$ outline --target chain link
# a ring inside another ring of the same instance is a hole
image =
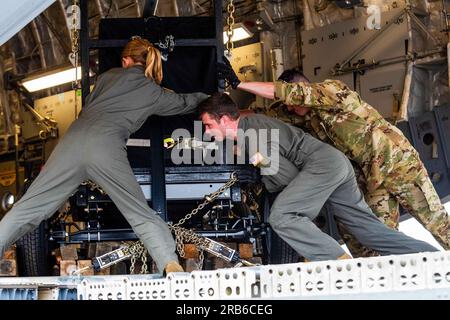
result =
[[[227,182],[216,191],[205,197],[204,201],[183,218],[181,219],[175,224],[168,226],[170,230],[174,232],[177,250],[181,258],[185,258],[184,243],[189,243],[194,244],[199,252],[199,258],[197,264],[198,269],[201,270],[203,266],[204,258],[204,250],[201,248],[208,246],[208,239],[198,235],[191,230],[181,227],[186,221],[190,219],[200,211],[207,205],[211,203],[238,181],[237,175],[234,171]],[[141,273],[147,273],[147,251],[141,240],[137,241],[127,249],[132,256],[131,257],[130,275],[135,272],[135,265],[138,258],[140,257],[143,263]]]
[[[71,39],[72,51],[70,54],[71,60],[75,68],[75,78],[72,82],[72,90],[74,90],[74,116],[76,120],[78,117],[78,106],[77,91],[81,88],[78,72],[79,62],[80,40],[80,33],[78,28],[80,21],[77,20],[81,17],[78,16],[79,11],[78,0],[74,0],[71,13],[72,13],[71,17],[72,21],[72,28],[70,31],[71,35]]]
[[[234,34],[234,25],[235,21],[234,19],[235,7],[233,1],[234,0],[229,0],[227,7],[227,14],[228,12],[227,21],[227,28],[226,33],[227,37],[226,50],[227,52],[226,54],[230,59],[232,55],[232,51],[234,48],[234,44],[232,40],[232,38]]]
[[[79,89],[78,71],[79,61],[79,48],[80,36],[79,29],[76,27],[79,25],[77,8],[79,8],[78,4],[78,0],[73,1],[71,20],[72,19],[71,40],[72,50],[71,55],[75,69],[75,79],[72,83],[72,89],[75,90]],[[76,101],[76,95],[75,97],[75,103]]]
[[[134,254],[132,254],[131,259],[130,274],[134,274],[135,269],[135,265],[137,256]]]
[[[195,215],[207,205],[215,200],[223,193],[238,181],[237,175],[234,171],[231,175],[229,180],[221,187],[216,191],[205,197],[205,200],[177,223],[169,226],[170,229],[174,232],[175,236],[177,250],[180,256],[180,257],[184,258],[185,254],[184,249],[184,243],[189,243],[194,244],[199,252],[199,260],[197,264],[200,271],[203,265],[204,259],[204,253],[202,247],[206,247],[208,244],[208,240],[204,237],[200,236],[196,234],[191,230],[187,229],[181,227],[186,221],[190,219]]]
[[[182,219],[180,219],[178,223],[172,225],[172,227],[177,227],[183,225],[186,221],[190,219],[195,215],[207,205],[212,202],[216,199],[223,193],[238,181],[237,176],[235,172],[234,171],[231,175],[229,180],[222,186],[216,191],[207,196],[205,196],[205,200]]]
[[[148,274],[147,259],[147,251],[146,249],[142,252],[141,257],[142,266],[141,269],[141,274]]]
[[[140,273],[142,274],[146,274],[148,273],[147,260],[147,250],[144,245],[142,241],[137,241],[132,245],[128,248],[128,252],[132,255],[131,258],[130,274],[134,274],[135,272],[136,262],[138,257],[139,258],[140,257],[142,264]]]

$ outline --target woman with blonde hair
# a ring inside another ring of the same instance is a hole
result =
[[[0,222],[0,258],[8,247],[22,236],[36,228],[42,220],[50,218],[69,196],[74,193],[82,182],[89,179],[101,186],[130,224],[136,234],[142,241],[157,265],[159,271],[168,273],[182,270],[175,252],[175,243],[168,227],[155,211],[149,207],[127,159],[126,142],[130,135],[139,129],[149,116],[154,115],[166,116],[192,112],[201,101],[209,97],[204,93],[178,94],[166,90],[160,86],[162,79],[162,65],[160,52],[147,40],[138,38],[130,41],[125,47],[122,54],[122,68],[114,68],[100,75],[93,90],[88,96],[80,117],[74,122],[54,150],[40,173],[24,195],[5,216]]]

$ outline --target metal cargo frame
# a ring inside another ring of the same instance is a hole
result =
[[[165,186],[165,173],[163,154],[163,142],[162,127],[160,121],[153,121],[152,124],[154,126],[150,137],[151,141],[158,142],[152,144],[152,154],[151,158],[152,178],[153,183],[151,191],[152,205],[153,209],[167,222],[167,208]],[[85,100],[90,91],[89,72],[89,54],[90,50],[105,48],[112,48],[123,47],[130,39],[119,39],[109,40],[93,39],[89,38],[88,0],[80,0],[81,21],[80,42],[82,78],[81,83],[82,104],[84,105]],[[175,46],[210,46],[216,48],[216,55],[217,61],[222,61],[223,51],[224,53],[222,29],[223,31],[222,14],[223,5],[221,0],[214,0],[215,28],[215,38],[203,39],[175,39]],[[144,14],[153,11],[149,9],[147,2]],[[219,83],[219,91],[221,85],[224,83]],[[147,19],[151,17],[144,17]]]

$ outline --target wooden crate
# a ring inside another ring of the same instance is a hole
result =
[[[77,264],[75,260],[61,260],[60,263],[60,275],[63,276],[68,276],[72,275],[73,271],[77,270]]]
[[[239,254],[242,259],[248,259],[253,257],[253,245],[249,243],[240,243],[239,246]]]
[[[88,266],[92,266],[92,264],[91,260],[78,260],[77,263],[77,268],[80,269]],[[94,270],[91,268],[82,272],[81,275],[89,276],[94,275]]]
[[[60,246],[59,251],[62,260],[77,260],[78,258],[78,252],[77,254],[78,245],[76,244],[67,244],[69,245],[64,245]]]
[[[5,252],[2,258],[3,259],[16,259],[16,246],[14,245],[7,250]]]
[[[6,250],[3,256],[0,260],[0,276],[16,276],[18,275],[17,266],[17,262],[16,247],[14,244],[10,249]]]
[[[0,276],[6,276],[10,277],[13,276],[17,276],[17,263],[15,259],[1,259],[0,262]]]

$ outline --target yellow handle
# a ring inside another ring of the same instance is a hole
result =
[[[167,138],[163,140],[164,146],[165,148],[169,149],[174,147],[176,143],[174,139],[172,138]]]

